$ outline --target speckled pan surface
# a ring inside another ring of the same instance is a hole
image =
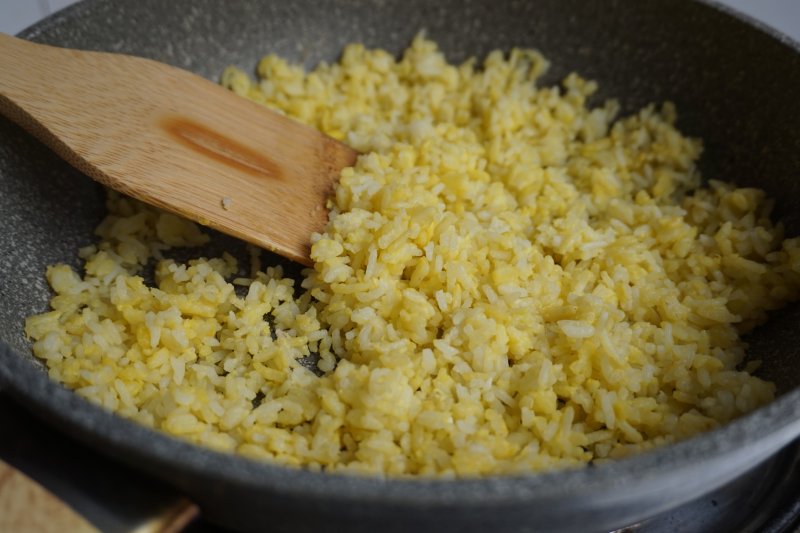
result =
[[[527,477],[460,481],[396,481],[328,475],[265,465],[207,451],[160,435],[101,411],[51,381],[31,357],[21,329],[24,316],[45,309],[49,292],[42,276],[46,265],[58,261],[74,262],[75,249],[92,241],[92,229],[103,214],[102,189],[61,161],[17,127],[0,118],[0,340],[0,383],[49,421],[76,434],[90,444],[180,487],[215,519],[236,528],[387,530],[543,530],[608,531],[688,500],[743,472],[800,434],[800,307],[783,310],[751,337],[751,355],[765,360],[761,376],[777,381],[781,395],[776,402],[721,429],[668,448],[599,467]],[[687,1],[477,0],[335,0],[331,1],[91,0],[60,13],[22,33],[27,39],[70,47],[130,53],[164,61],[213,78],[229,63],[250,69],[262,55],[271,51],[311,65],[323,59],[334,60],[344,44],[356,40],[398,52],[419,29],[426,29],[453,60],[482,54],[494,48],[536,46],[554,63],[547,81],[555,82],[573,69],[600,82],[601,97],[615,95],[627,110],[668,99],[677,103],[682,130],[705,139],[704,175],[764,188],[777,199],[777,212],[792,235],[800,234],[800,133],[800,52],[797,45],[704,4]],[[221,249],[237,245],[222,236],[213,245]]]

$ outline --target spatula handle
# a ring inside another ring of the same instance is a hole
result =
[[[62,101],[69,98],[75,88],[71,83],[71,75],[65,76],[65,65],[80,64],[80,52],[38,45],[0,32],[0,114],[14,121],[51,148],[62,158],[83,172],[102,182],[107,182],[107,176],[99,173],[47,126],[48,122],[69,124],[69,106],[62,105]],[[50,117],[43,124],[42,117]],[[81,72],[75,72],[75,76],[81,76]]]

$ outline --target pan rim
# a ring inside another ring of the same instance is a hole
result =
[[[544,500],[607,491],[609,499],[620,500],[657,478],[663,483],[680,479],[706,456],[714,456],[715,464],[740,459],[754,467],[768,446],[774,452],[800,434],[800,387],[795,388],[763,407],[721,427],[674,444],[594,467],[562,470],[519,476],[493,476],[476,479],[401,479],[317,472],[250,460],[244,457],[216,452],[178,439],[127,420],[85,400],[60,384],[50,380],[30,358],[14,350],[0,339],[0,384],[18,400],[28,401],[38,414],[59,419],[65,429],[72,429],[81,440],[135,466],[131,458],[146,458],[188,471],[210,474],[228,483],[287,494],[341,501],[378,502],[385,504],[430,506],[475,504],[479,506],[512,505],[536,499]],[[107,0],[84,0],[52,15],[20,32],[19,37],[35,39],[52,28],[79,18]],[[781,32],[713,0],[694,0],[698,4],[739,21],[800,54],[800,44]],[[150,447],[138,448],[143,443],[150,443]]]
[[[92,403],[48,377],[33,360],[23,356],[0,339],[0,390],[7,392],[25,408],[55,424],[87,444],[132,466],[143,468],[134,458],[149,459],[155,463],[183,470],[212,474],[215,479],[250,489],[335,501],[423,506],[471,505],[492,507],[502,504],[512,505],[534,500],[557,499],[578,494],[597,494],[602,488],[610,500],[625,500],[625,494],[641,493],[642,487],[686,480],[686,473],[695,470],[701,460],[705,465],[711,456],[715,465],[739,460],[750,466],[755,466],[792,441],[800,432],[800,386],[774,401],[723,426],[676,443],[590,467],[579,467],[513,476],[503,475],[456,479],[432,477],[395,478],[332,472],[320,472],[250,459],[239,455],[214,451],[136,423]],[[738,469],[730,475],[721,474],[720,485],[747,469]],[[687,485],[685,493],[692,495],[692,489]],[[19,387],[20,382],[28,385],[24,390]]]

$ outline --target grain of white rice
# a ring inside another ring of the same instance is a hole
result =
[[[203,245],[208,239],[197,225],[110,192],[107,218],[97,227],[98,243],[77,252],[86,263],[80,275],[64,264],[48,268],[53,310],[27,319],[26,331],[53,377],[105,408],[202,445],[288,465],[376,474],[461,476],[536,471],[602,461],[659,446],[717,426],[772,400],[775,386],[751,375],[758,362],[746,362],[742,336],[800,293],[800,245],[769,220],[771,203],[762,192],[712,180],[702,186],[695,166],[702,144],[677,132],[674,107],[669,103],[619,119],[616,101],[589,107],[597,85],[572,74],[557,88],[536,84],[548,64],[535,50],[492,52],[480,63],[449,64],[433,42],[419,36],[399,60],[384,51],[349,45],[337,65],[322,65],[310,73],[271,54],[258,63],[258,82],[233,67],[223,72],[222,83],[236,93],[312,125],[363,153],[354,167],[343,171],[331,201],[328,227],[311,239],[314,268],[305,270],[299,288],[279,268],[263,267],[260,250],[248,247],[249,268],[241,268],[230,255],[179,262],[163,259],[172,247]],[[155,284],[148,287],[141,275],[150,260],[156,260]],[[317,375],[300,363],[313,354],[319,357]]]

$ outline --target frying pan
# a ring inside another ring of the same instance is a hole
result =
[[[400,480],[327,474],[282,467],[209,451],[131,423],[92,405],[52,381],[33,357],[23,333],[23,317],[46,309],[49,291],[42,275],[47,264],[75,261],[75,250],[92,242],[92,230],[103,215],[103,191],[93,182],[72,169],[13,124],[0,119],[0,215],[4,224],[0,239],[0,387],[54,426],[68,431],[91,447],[170,483],[199,504],[207,517],[233,528],[256,530],[335,530],[608,531],[688,501],[751,469],[800,435],[800,312],[798,305],[773,313],[769,322],[749,336],[750,357],[764,360],[760,376],[777,382],[777,401],[721,428],[674,445],[608,464],[536,475],[460,480],[413,479]],[[704,138],[706,149],[700,166],[705,176],[763,188],[776,200],[775,215],[785,223],[788,235],[800,235],[800,133],[800,46],[712,3],[671,0],[531,0],[342,0],[318,1],[90,0],[63,11],[22,33],[29,40],[77,48],[122,52],[153,58],[215,79],[228,63],[251,68],[263,54],[273,52],[310,66],[322,60],[332,61],[347,42],[358,41],[399,53],[421,28],[437,41],[452,62],[513,45],[539,48],[554,65],[544,83],[555,83],[573,69],[601,83],[598,98],[618,97],[626,113],[652,102],[675,101],[682,132]],[[243,249],[236,241],[217,235],[204,253]]]

